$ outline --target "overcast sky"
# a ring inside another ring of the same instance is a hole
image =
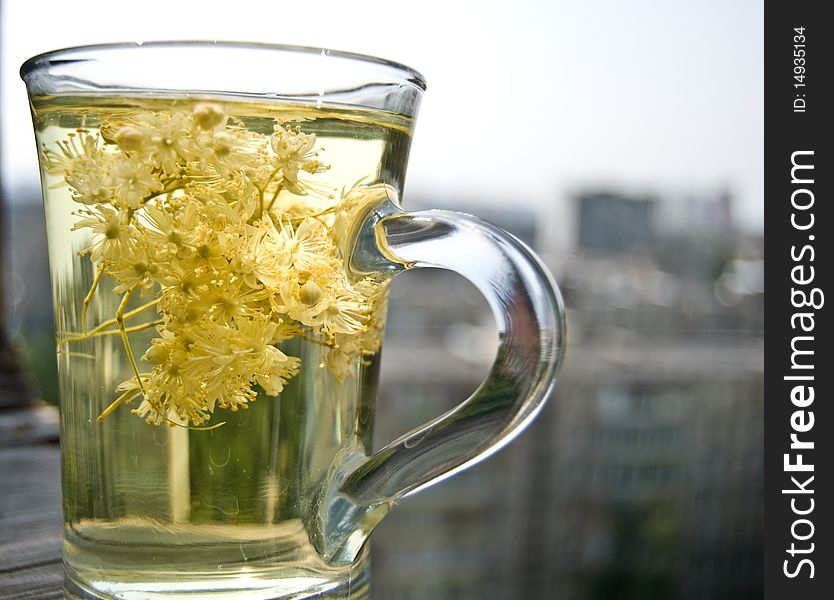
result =
[[[752,0],[682,0],[673,2],[622,0],[484,2],[416,2],[320,0],[305,2],[238,0],[233,2],[150,0],[122,2],[95,0],[2,0],[2,172],[6,189],[37,181],[36,156],[23,85],[17,74],[20,63],[33,54],[67,46],[101,42],[176,39],[242,40],[320,46],[371,54],[406,63],[425,74],[429,87],[418,122],[409,170],[408,192],[436,198],[446,207],[480,197],[485,203],[528,202],[541,206],[561,202],[575,189],[600,185],[663,195],[713,194],[726,186],[737,200],[737,217],[747,229],[761,226],[763,209],[763,103],[762,4]]]

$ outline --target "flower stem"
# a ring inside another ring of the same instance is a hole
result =
[[[318,338],[313,337],[305,335],[301,333],[297,333],[297,337],[303,340],[322,346],[331,348],[334,347],[332,343],[329,343]]]
[[[118,324],[122,339],[127,355],[135,376],[143,394],[147,394],[142,382],[134,355],[131,348],[130,343],[124,323],[124,312],[128,302],[136,288],[131,288],[125,293],[121,302],[116,312],[115,318]]]
[[[277,197],[283,188],[283,185],[279,184],[276,188],[276,189],[271,199],[269,204],[266,209],[266,211],[268,214],[271,210],[276,201]]]
[[[338,208],[334,206],[323,210],[317,213],[306,215],[299,216],[295,217],[289,217],[288,219],[291,223],[297,221],[303,221],[304,219],[311,218],[319,219],[319,218],[328,214],[334,213]],[[323,221],[322,223],[326,225]]]
[[[264,183],[262,187],[255,186],[259,193],[259,207],[258,218],[262,218],[264,211],[264,195],[268,186],[272,181],[282,167],[278,166],[272,171]],[[277,195],[281,188],[280,184],[267,209],[267,213],[274,202]]]
[[[226,421],[219,422],[212,425],[202,426],[191,426],[179,423],[169,418],[162,415],[162,417],[172,428],[177,427],[184,428],[188,430],[195,431],[210,431],[218,428],[226,424]]]
[[[118,319],[114,318],[103,322],[88,332],[86,332],[82,335],[73,336],[62,341],[61,344],[72,342],[82,341],[89,338],[98,336],[101,332],[106,331],[108,327],[118,324]],[[123,321],[128,320],[140,314],[144,311],[155,306],[159,303],[160,299],[156,299],[128,312],[124,313],[122,317]]]
[[[182,179],[178,178],[169,178],[163,185],[163,189],[152,193],[142,199],[141,203],[143,206],[149,201],[155,198],[172,192],[183,187]]]
[[[105,330],[96,331],[66,338],[59,343],[65,344],[82,341],[93,338],[111,335],[121,335],[121,329],[103,329]],[[129,334],[147,329],[164,323],[163,319],[156,320],[125,328],[125,332]]]
[[[131,389],[121,395],[103,411],[100,414],[96,419],[100,423],[116,409],[122,404],[131,400],[139,394],[139,390]]]
[[[86,315],[93,296],[98,286],[104,271],[104,263],[102,262],[99,266],[91,287],[84,299],[81,317],[81,331],[86,335]]]

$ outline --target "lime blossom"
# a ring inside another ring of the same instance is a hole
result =
[[[277,396],[302,367],[327,370],[339,383],[354,373],[349,367],[379,351],[385,308],[386,282],[372,279],[349,281],[344,270],[343,239],[362,210],[361,205],[392,192],[382,184],[356,187],[340,197],[315,177],[330,168],[321,159],[315,136],[287,126],[277,117],[272,134],[254,133],[226,114],[222,103],[196,102],[190,110],[124,112],[102,123],[100,137],[81,129],[43,151],[49,175],[59,175],[79,207],[73,229],[87,235],[86,249],[97,276],[84,302],[85,312],[101,281],[113,281],[112,291],[123,297],[114,318],[62,341],[70,343],[113,332],[120,334],[134,375],[116,388],[117,399],[100,414],[100,421],[121,405],[139,401],[133,412],[153,424],[205,424],[217,409],[244,410],[261,392]],[[320,344],[325,354],[321,364],[307,365],[282,351],[278,344],[297,337]],[[157,333],[147,348],[131,348],[131,332],[152,328]],[[138,309],[127,310],[133,294],[153,297]]]

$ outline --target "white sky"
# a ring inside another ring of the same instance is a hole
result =
[[[447,208],[457,201],[560,203],[576,188],[599,184],[658,195],[712,193],[727,186],[737,200],[737,217],[748,230],[760,228],[763,218],[763,97],[762,2],[754,0],[683,0],[668,2],[646,0],[528,1],[439,2],[417,2],[321,0],[291,3],[275,0],[200,1],[2,0],[2,173],[6,189],[37,181],[36,154],[23,85],[17,74],[20,63],[33,54],[62,47],[100,42],[175,39],[241,40],[321,46],[376,55],[408,64],[425,74],[429,86],[418,121],[406,192],[435,198]]]

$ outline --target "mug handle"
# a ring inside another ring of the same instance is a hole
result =
[[[438,210],[407,213],[390,196],[370,210],[353,238],[346,267],[354,278],[386,272],[392,276],[407,269],[429,267],[448,269],[465,277],[481,291],[492,309],[499,335],[497,355],[488,377],[470,397],[444,414],[402,436],[357,464],[343,465],[325,503],[324,553],[330,560],[341,563],[353,561],[369,533],[396,501],[438,482],[488,457],[514,439],[540,410],[553,387],[564,353],[566,328],[563,304],[557,288],[545,266],[521,241],[505,231],[467,214]]]

